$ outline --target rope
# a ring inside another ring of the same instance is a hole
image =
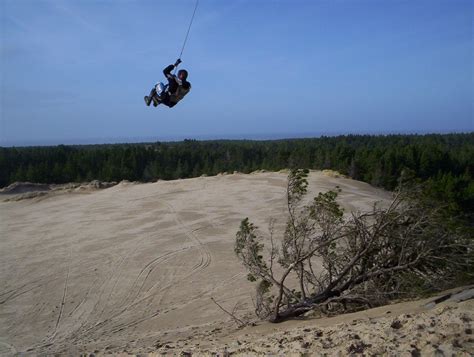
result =
[[[182,55],[186,44],[193,21],[195,16],[196,11],[198,6],[199,0],[196,0],[196,2],[192,17],[188,27],[184,42],[179,56],[178,58],[181,58]],[[175,69],[175,73],[177,68],[177,66]]]

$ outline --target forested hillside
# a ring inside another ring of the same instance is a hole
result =
[[[0,186],[4,187],[15,181],[26,181],[44,183],[59,183],[95,180],[112,181],[128,180],[133,181],[150,181],[158,179],[166,180],[237,171],[248,173],[258,169],[273,170],[296,167],[315,169],[334,169],[355,179],[364,181],[390,190],[395,187],[402,170],[427,183],[432,194],[445,201],[451,202],[464,211],[473,211],[474,193],[474,133],[462,134],[432,135],[394,135],[384,136],[350,135],[346,136],[264,141],[204,141],[186,140],[182,142],[73,146],[0,148]]]

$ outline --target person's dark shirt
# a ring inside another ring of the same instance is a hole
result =
[[[191,85],[188,81],[184,80],[183,81],[179,80],[176,76],[171,73],[175,67],[172,63],[164,69],[163,72],[165,76],[168,80],[168,86],[167,90],[162,98],[162,103],[168,106],[172,107],[178,103],[191,89]]]

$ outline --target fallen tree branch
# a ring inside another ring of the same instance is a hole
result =
[[[419,292],[421,288],[451,286],[457,278],[464,279],[473,274],[474,242],[465,230],[458,229],[452,224],[449,212],[423,197],[417,187],[398,191],[386,209],[375,206],[369,213],[352,212],[345,216],[336,199],[339,189],[320,194],[304,207],[302,198],[306,193],[306,171],[293,169],[289,176],[288,193],[288,220],[280,244],[274,239],[273,220],[270,229],[271,249],[265,257],[264,238],[246,217],[236,235],[235,253],[249,271],[249,280],[259,284],[256,313],[261,318],[276,322],[301,315],[310,310],[334,306],[337,310],[362,307],[373,307],[387,302],[392,298]],[[313,263],[317,264],[321,271],[313,268]],[[280,269],[274,269],[276,263],[280,264]],[[288,286],[286,280],[292,281]]]
[[[240,319],[235,316],[236,315],[232,313],[223,308],[212,296],[211,299],[218,307],[232,318],[239,326],[239,327],[243,327],[249,325],[249,323],[247,323]]]

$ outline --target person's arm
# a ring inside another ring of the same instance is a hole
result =
[[[163,72],[166,78],[171,78],[174,76],[171,73],[173,69],[177,67],[182,61],[179,59],[177,59],[175,63],[168,66],[163,70]]]
[[[168,78],[172,77],[172,73],[171,75],[172,70],[176,67],[172,64],[168,66],[163,70],[163,72],[166,78]]]

